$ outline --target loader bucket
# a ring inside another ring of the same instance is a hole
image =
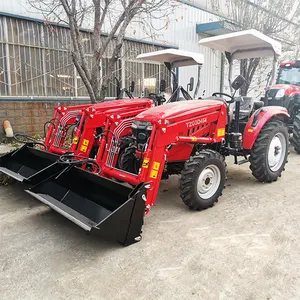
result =
[[[66,167],[56,163],[59,157],[57,155],[36,149],[29,145],[30,144],[26,144],[20,148],[1,157],[0,158],[0,171],[17,180],[21,182],[25,181],[33,185],[39,183],[34,179],[42,180],[42,176],[36,177],[34,176],[38,173],[45,168],[48,169],[42,172],[44,179],[55,173],[56,173]]]
[[[100,233],[105,236],[116,240],[125,246],[135,243],[141,239],[141,231],[145,209],[145,184],[140,184],[134,189],[128,187],[78,168],[74,167],[62,173],[57,176],[55,175],[41,182],[25,191],[33,196],[73,222],[88,232],[92,231]]]

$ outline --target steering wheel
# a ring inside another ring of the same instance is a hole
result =
[[[156,107],[157,105],[158,107],[157,95],[154,93],[150,93],[149,92],[148,97],[152,99]]]
[[[166,102],[166,98],[162,96],[158,95],[154,93],[149,93],[149,95],[148,96],[153,99],[156,104],[157,105],[161,105],[162,103]]]
[[[156,98],[158,96],[154,93],[149,93],[148,96],[150,97],[152,97]]]
[[[215,92],[217,93],[213,93],[212,96],[217,96],[217,95],[221,96],[225,96],[231,99],[231,100],[228,101],[225,99],[226,102],[230,104],[233,103],[234,103],[234,98],[230,95],[225,93],[219,92]]]

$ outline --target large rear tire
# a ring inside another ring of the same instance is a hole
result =
[[[276,181],[281,174],[284,170],[285,165],[287,161],[289,140],[288,131],[286,125],[282,122],[278,120],[272,120],[267,122],[261,130],[255,142],[250,154],[250,168],[254,177],[262,182],[271,182]]]
[[[191,209],[196,210],[200,210],[212,207],[221,195],[224,188],[226,177],[226,165],[224,156],[212,150],[199,151],[199,154],[191,157],[186,163],[181,173],[180,186],[180,195],[184,203]]]
[[[292,135],[291,143],[294,147],[295,151],[299,154],[300,154],[300,115],[296,115],[293,124],[293,137]]]

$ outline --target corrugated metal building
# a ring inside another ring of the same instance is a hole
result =
[[[71,42],[66,28],[60,27],[55,28],[56,31],[54,35],[49,28],[43,24],[43,16],[30,7],[26,0],[0,1],[0,96],[60,97],[83,97],[87,96],[85,89],[73,66],[71,61],[62,45]],[[146,38],[137,25],[128,32],[129,38],[124,46],[125,58],[116,67],[115,74],[117,78],[122,78],[123,85],[128,86],[131,80],[135,80],[137,88],[134,95],[139,96],[146,87],[148,91],[153,92],[157,90],[159,81],[162,77],[166,78],[166,71],[163,65],[152,63],[144,63],[134,60],[139,53],[158,50],[169,47],[174,47],[184,50],[203,53],[205,57],[205,63],[202,69],[201,78],[200,95],[204,89],[206,96],[220,89],[221,79],[221,56],[218,52],[199,46],[198,42],[200,38],[196,31],[196,24],[211,22],[217,20],[215,16],[192,5],[180,3],[172,14],[172,20],[169,24],[168,28],[161,31],[159,39],[145,42]],[[180,84],[186,86],[191,76],[197,77],[197,67],[180,68],[179,75]],[[108,96],[114,96],[115,87],[112,82]],[[87,40],[86,47],[88,53],[90,48],[89,35],[86,32]],[[164,20],[156,20],[158,29]],[[105,58],[102,66],[105,73]]]

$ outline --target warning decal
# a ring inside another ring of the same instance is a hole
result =
[[[78,144],[79,137],[78,139],[78,137],[74,137],[73,142],[73,144]]]
[[[160,167],[160,163],[155,161],[154,161],[151,172],[150,173],[150,178],[156,179],[158,175],[158,172]]]
[[[223,136],[225,136],[225,128],[220,128],[219,130],[218,128],[217,135],[218,137]]]
[[[80,151],[85,152],[87,151],[87,147],[83,145],[80,147]]]
[[[147,158],[146,157],[143,161],[142,168],[148,168],[149,164],[149,159]]]
[[[87,146],[88,146],[89,142],[89,140],[85,139],[84,138],[82,145]]]

